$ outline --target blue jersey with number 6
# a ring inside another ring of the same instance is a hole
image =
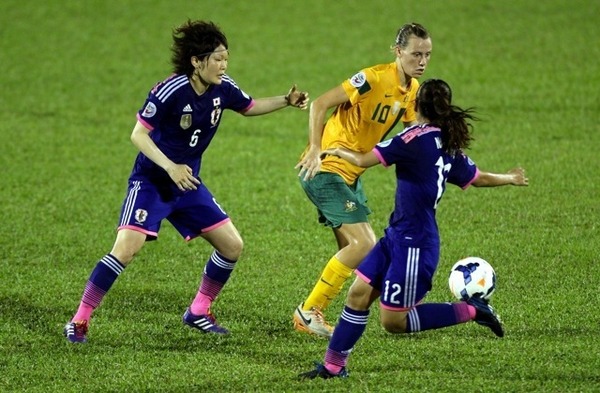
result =
[[[186,164],[191,168],[194,176],[199,177],[202,155],[217,131],[223,110],[230,109],[239,112],[247,111],[254,103],[251,97],[241,90],[231,78],[224,74],[221,84],[210,85],[207,91],[199,96],[193,89],[187,76],[174,74],[158,84],[150,91],[145,103],[137,115],[138,120],[151,131],[149,135],[156,145],[169,159],[178,164]],[[148,180],[158,185],[171,185],[172,181],[163,169],[155,164],[142,153],[139,152],[129,180]]]
[[[463,153],[448,154],[442,150],[441,129],[428,123],[407,128],[396,136],[377,145],[373,151],[385,167],[395,164],[397,183],[394,212],[391,214],[388,231],[394,231],[394,238],[403,245],[417,247],[439,247],[439,234],[435,216],[437,206],[445,190],[446,182],[451,183],[465,189],[477,178],[478,172],[476,165]]]

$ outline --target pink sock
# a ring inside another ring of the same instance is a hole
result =
[[[76,313],[73,317],[71,321],[84,321],[82,320],[88,321],[90,320],[92,312],[94,311],[94,308],[86,303],[82,302],[81,302],[78,309]]]
[[[207,314],[210,308],[213,299],[204,294],[199,291],[193,301],[190,307],[190,311],[195,315],[203,315]]]
[[[335,365],[331,363],[327,363],[327,361],[324,366],[330,373],[335,374],[339,374],[343,367]]]
[[[462,314],[462,318],[459,317],[460,322],[464,322],[469,321],[475,319],[476,313],[476,308],[468,304],[464,303],[460,302],[462,303],[458,303],[460,306],[464,311],[461,313],[456,313],[458,314]]]

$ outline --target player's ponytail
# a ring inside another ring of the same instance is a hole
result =
[[[442,148],[447,152],[451,153],[468,148],[473,138],[470,133],[473,125],[469,122],[477,119],[473,114],[473,108],[463,109],[451,104],[452,92],[449,86],[445,81],[437,79],[429,79],[421,85],[417,94],[417,111],[432,124],[439,126],[442,131]]]

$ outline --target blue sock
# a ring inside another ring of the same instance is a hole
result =
[[[441,328],[458,324],[466,321],[459,320],[457,316],[457,310],[462,304],[446,303],[429,303],[427,304],[420,304],[411,309],[408,314],[407,323],[407,328],[406,332],[409,333],[422,331]]]
[[[108,291],[125,267],[120,261],[111,254],[107,254],[100,260],[90,275],[89,281],[99,288],[106,292]]]
[[[345,306],[329,344],[325,357],[325,365],[327,369],[335,373],[339,372],[341,368],[346,366],[349,354],[364,332],[368,321],[369,310],[363,311],[357,311]]]
[[[228,280],[235,266],[236,261],[227,259],[215,250],[212,254],[204,269],[204,274],[209,278],[214,281],[218,282],[224,285]]]
[[[91,274],[86,284],[82,298],[78,309],[72,320],[89,320],[94,309],[98,307],[104,297],[125,267],[120,261],[111,254],[107,254],[98,262]]]

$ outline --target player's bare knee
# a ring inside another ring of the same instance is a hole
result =
[[[217,251],[225,257],[231,260],[238,260],[240,257],[243,250],[244,244],[243,240],[240,238],[235,239],[229,242],[218,250]]]
[[[385,330],[390,333],[395,334],[399,334],[406,333],[406,325],[405,323],[401,323],[401,321],[391,320],[382,320],[382,325]]]
[[[374,235],[373,236],[369,236],[364,238],[362,242],[362,245],[364,249],[365,247],[367,254],[376,244],[376,239]]]
[[[126,266],[131,262],[137,253],[138,250],[134,250],[130,248],[125,248],[121,247],[119,248],[115,248],[111,251],[111,255],[112,255],[121,263]]]

